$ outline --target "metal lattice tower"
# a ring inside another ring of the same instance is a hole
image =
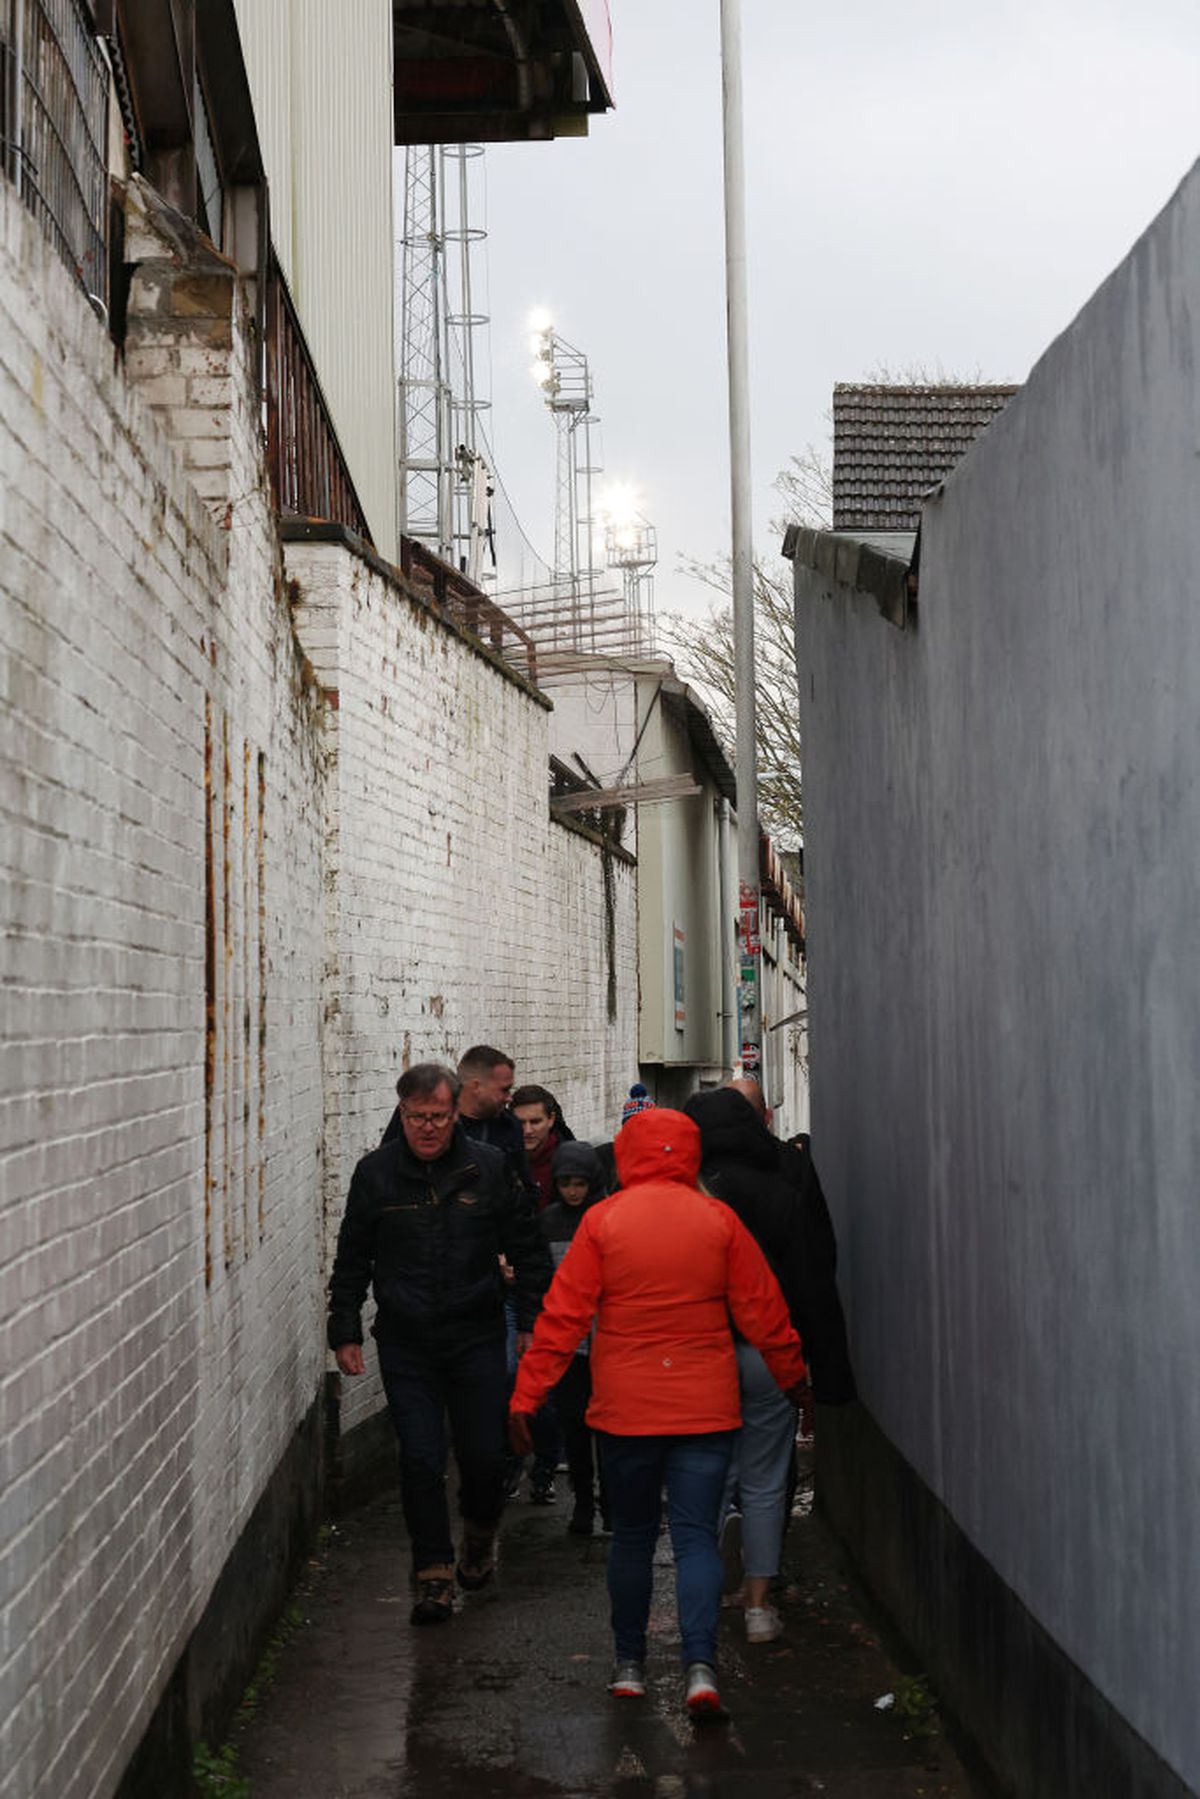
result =
[[[606,564],[611,569],[619,569],[622,574],[625,621],[637,654],[652,654],[655,647],[654,585],[653,570],[658,561],[656,530],[639,513],[623,518],[606,518],[604,531]]]
[[[546,323],[536,334],[537,377],[555,424],[557,437],[554,576],[561,603],[566,601],[572,622],[571,637],[577,648],[583,646],[597,597],[593,479],[600,471],[596,429],[600,422],[592,407],[594,397],[587,357]]]
[[[482,181],[484,151],[481,145],[411,146],[405,152],[404,209],[398,268],[398,521],[401,534],[418,539],[477,583],[483,580],[485,553],[490,546],[490,475],[480,449],[480,415],[488,405],[476,392],[476,339],[489,323],[486,315],[474,309],[472,253],[487,233],[472,223],[472,188]]]

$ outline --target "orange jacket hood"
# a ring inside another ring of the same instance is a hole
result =
[[[701,1150],[699,1129],[684,1113],[654,1106],[637,1113],[623,1126],[614,1139],[614,1154],[621,1187],[626,1188],[654,1181],[680,1181],[694,1187],[699,1173]]]

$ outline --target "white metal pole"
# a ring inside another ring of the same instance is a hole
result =
[[[757,800],[754,615],[748,355],[748,327],[740,0],[720,0],[722,58],[725,227],[735,692],[737,812],[737,861],[739,882],[740,1018],[740,1057],[743,1073],[761,1079],[761,1001],[759,925],[759,843]]]

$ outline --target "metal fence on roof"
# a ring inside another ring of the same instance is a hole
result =
[[[82,0],[0,0],[0,165],[89,294],[107,300],[106,230],[108,199],[106,143],[109,78],[105,59]]]

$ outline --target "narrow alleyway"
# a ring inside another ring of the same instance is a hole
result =
[[[256,1711],[235,1734],[239,1770],[256,1799],[595,1799],[684,1799],[792,1799],[824,1793],[831,1799],[986,1799],[991,1789],[964,1770],[918,1676],[889,1657],[824,1525],[810,1512],[803,1489],[787,1546],[784,1637],[769,1646],[746,1647],[738,1611],[724,1613],[721,1648],[722,1689],[728,1722],[697,1729],[682,1712],[669,1549],[660,1543],[647,1700],[617,1704],[604,1691],[611,1660],[604,1577],[607,1540],[570,1538],[563,1504],[545,1511],[519,1502],[506,1513],[500,1588],[466,1602],[451,1627],[417,1632],[409,1626],[403,1524],[393,1495],[339,1525],[305,1585],[293,1629]]]

